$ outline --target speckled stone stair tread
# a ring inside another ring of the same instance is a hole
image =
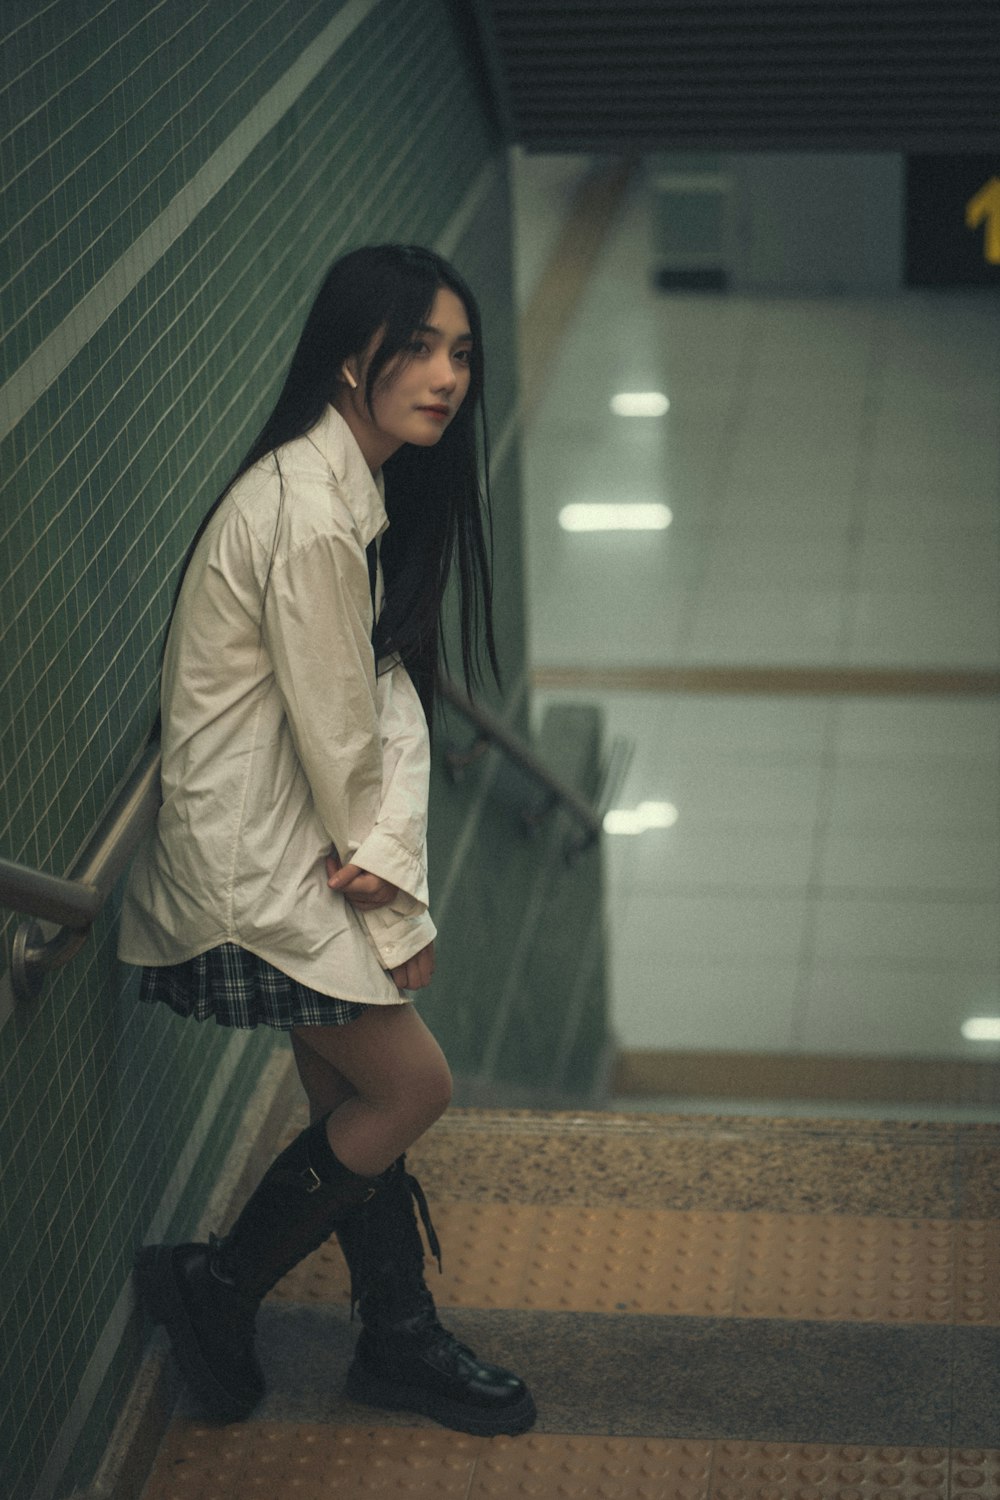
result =
[[[1000,1219],[1000,1127],[991,1125],[944,1125],[932,1122],[822,1121],[588,1113],[540,1116],[535,1112],[454,1110],[414,1148],[410,1158],[434,1203],[479,1200],[548,1205],[557,1204],[707,1211],[828,1213],[898,1217]]]

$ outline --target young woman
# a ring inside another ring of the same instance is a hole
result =
[[[187,557],[167,639],[161,687],[162,803],[154,835],[133,864],[122,917],[120,957],[143,968],[141,997],[226,1026],[287,1029],[313,1121],[272,1164],[224,1240],[144,1248],[136,1262],[140,1294],[153,1318],[165,1324],[186,1380],[208,1411],[224,1420],[246,1416],[265,1389],[254,1346],[254,1319],[261,1297],[299,1260],[336,1232],[346,1257],[363,1326],[346,1385],[351,1398],[377,1406],[421,1412],[462,1431],[520,1433],[535,1421],[533,1398],[517,1376],[479,1359],[441,1326],[423,1276],[423,1246],[412,1208],[416,1199],[434,1255],[439,1251],[419,1184],[406,1170],[403,1153],[448,1107],[451,1080],[444,1056],[406,994],[430,983],[436,932],[427,910],[426,829],[429,749],[444,589],[456,559],[465,681],[478,677],[481,645],[496,672],[491,616],[487,496],[480,493],[475,414],[482,409],[483,353],[476,300],[451,266],[425,248],[390,245],[357,250],[333,265],[312,307],[276,406],[244,462],[202,524]]]

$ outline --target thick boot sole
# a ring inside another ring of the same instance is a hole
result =
[[[188,1386],[207,1414],[224,1423],[246,1419],[261,1397],[230,1390],[222,1385],[205,1360],[200,1348],[177,1282],[171,1246],[160,1245],[141,1248],[135,1259],[135,1281],[140,1301],[153,1322],[164,1326],[169,1336],[175,1360]]]
[[[537,1414],[534,1401],[528,1391],[517,1404],[493,1410],[470,1405],[427,1390],[420,1386],[402,1384],[359,1367],[355,1364],[349,1369],[346,1382],[346,1393],[352,1401],[386,1410],[414,1412],[431,1418],[447,1428],[477,1436],[516,1435],[526,1432],[535,1424]]]

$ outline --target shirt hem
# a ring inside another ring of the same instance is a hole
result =
[[[313,977],[305,977],[300,973],[292,973],[287,964],[276,962],[272,955],[233,935],[223,935],[212,941],[197,945],[168,959],[135,958],[119,950],[118,958],[122,962],[138,968],[160,968],[171,967],[197,957],[224,943],[232,943],[284,973],[290,978],[326,997],[363,1005],[386,1006],[408,1003],[409,996],[397,990],[394,997],[386,996],[374,997],[370,995],[350,992],[338,985],[336,990],[327,987],[327,981],[317,982]]]

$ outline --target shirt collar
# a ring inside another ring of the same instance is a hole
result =
[[[331,468],[366,545],[383,531],[388,524],[384,496],[384,482],[382,471],[372,474],[350,429],[338,411],[329,404],[320,422],[308,432],[307,437]]]

